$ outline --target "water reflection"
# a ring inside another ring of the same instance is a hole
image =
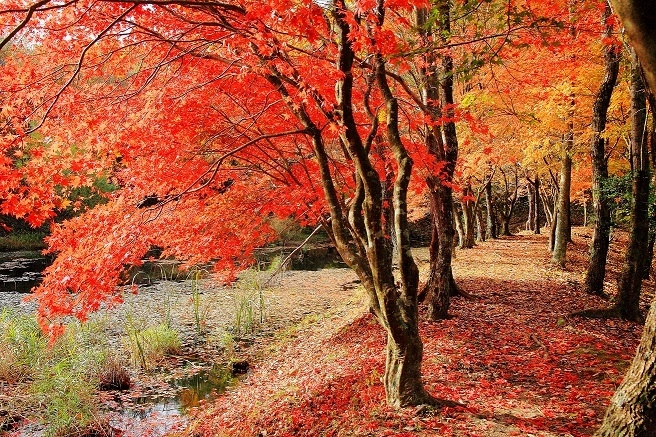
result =
[[[134,401],[135,407],[126,411],[125,414],[135,419],[143,420],[155,413],[159,415],[173,415],[184,414],[191,408],[199,406],[202,401],[210,400],[223,393],[231,386],[235,384],[237,380],[228,366],[221,364],[215,364],[209,368],[188,376],[173,379],[169,381],[170,386],[175,389],[175,396],[164,398],[160,396],[143,396]]]

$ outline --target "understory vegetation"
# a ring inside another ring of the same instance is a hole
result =
[[[2,430],[9,430],[25,419],[39,422],[44,425],[46,434],[55,436],[90,435],[102,429],[109,432],[102,403],[98,395],[99,390],[125,389],[130,387],[130,378],[135,369],[130,370],[130,363],[122,354],[122,350],[126,350],[135,365],[151,368],[162,361],[166,355],[179,351],[180,343],[177,332],[161,324],[140,329],[127,328],[125,349],[119,349],[107,332],[106,321],[100,318],[84,323],[73,321],[67,324],[65,332],[53,342],[45,335],[37,323],[34,315],[28,315],[6,308],[0,314],[0,383],[8,387],[0,398],[0,409],[3,413],[2,420]]]

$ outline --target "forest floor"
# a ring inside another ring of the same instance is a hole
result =
[[[276,336],[249,349],[251,369],[245,379],[216,400],[197,409],[184,435],[245,436],[536,436],[589,436],[594,432],[635,351],[643,326],[619,320],[591,320],[569,315],[580,310],[607,306],[610,302],[582,293],[582,287],[591,230],[575,227],[565,270],[550,264],[546,236],[524,234],[481,243],[472,249],[458,251],[453,270],[458,284],[475,298],[453,298],[450,312],[453,318],[437,323],[427,322],[423,313],[420,329],[424,344],[423,378],[427,390],[436,396],[466,404],[456,408],[395,410],[386,406],[383,385],[385,334],[362,305],[320,312],[279,332]],[[627,236],[617,232],[610,251],[606,291],[612,296],[615,291]],[[427,272],[428,252],[424,249],[414,251],[424,278]],[[645,311],[653,296],[654,282],[645,281],[642,304]],[[352,303],[353,294],[336,285],[333,293]],[[306,283],[304,287],[327,287],[331,283]],[[291,299],[305,299],[296,292]]]

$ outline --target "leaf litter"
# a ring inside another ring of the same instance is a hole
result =
[[[424,346],[423,376],[426,389],[436,396],[464,403],[466,407],[447,407],[437,410],[425,407],[396,410],[386,405],[383,385],[385,334],[364,308],[347,312],[331,313],[279,335],[275,341],[252,359],[252,371],[242,382],[215,401],[196,410],[189,431],[195,435],[236,436],[533,436],[540,437],[591,436],[599,425],[611,397],[631,361],[643,326],[619,320],[593,320],[569,315],[584,309],[608,306],[608,302],[582,292],[590,230],[575,227],[565,270],[550,265],[546,236],[524,234],[481,243],[473,249],[459,251],[453,267],[456,280],[474,299],[455,298],[452,302],[451,319],[436,323],[427,322],[423,313],[420,327]],[[627,236],[619,234],[611,245],[606,292],[613,295]],[[428,251],[420,249],[414,251],[424,278],[427,273]],[[653,281],[643,284],[643,307],[647,305],[653,294]]]

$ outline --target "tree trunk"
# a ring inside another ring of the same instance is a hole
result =
[[[432,237],[437,237],[437,241],[431,241],[430,263],[431,271],[423,292],[425,292],[429,319],[434,320],[445,319],[448,315],[449,297],[457,291],[451,270],[453,236],[454,238],[452,183],[458,152],[458,143],[455,122],[453,87],[453,58],[447,54],[442,54],[442,68],[441,75],[437,68],[437,59],[434,52],[430,51],[426,54],[426,70],[422,71],[422,80],[425,86],[424,103],[429,109],[429,115],[434,120],[444,117],[447,121],[442,122],[441,128],[436,124],[427,130],[427,142],[429,151],[439,161],[444,163],[441,178],[434,176],[427,179],[431,200],[431,207],[434,217],[432,224],[436,229],[432,233]],[[441,44],[448,43],[450,31],[450,1],[442,0],[437,3],[440,14],[435,35],[439,35]],[[417,19],[423,38],[427,40],[434,37],[431,25],[427,19],[427,12],[421,8],[417,14]]]
[[[656,221],[656,204],[652,202],[649,212],[649,234],[648,251],[647,256],[644,261],[643,270],[643,279],[650,279],[652,266],[654,255],[654,248],[656,241],[656,231],[655,227]],[[649,140],[650,152],[650,160],[651,168],[656,168],[656,96],[652,93],[648,91],[647,94],[649,106],[649,110],[651,115],[651,132]],[[652,183],[656,186],[656,175],[652,174]]]
[[[501,216],[501,235],[506,236],[510,236],[512,235],[510,231],[510,223],[508,218],[507,220],[505,216]]]
[[[551,202],[549,201],[547,193],[540,189],[540,198],[542,202],[543,209],[545,214],[546,222],[545,226],[551,229],[553,222],[553,212],[551,206]]]
[[[469,183],[464,190],[464,201],[462,202],[463,214],[463,227],[464,239],[461,246],[463,248],[473,248],[475,244],[474,202],[473,197],[473,192]]]
[[[656,373],[656,314],[656,301],[651,306],[637,353],[622,383],[613,397],[601,427],[595,437],[648,437],[656,435],[656,413],[654,409],[656,402],[655,386]],[[651,92],[656,91],[656,28],[653,23],[656,22],[656,3],[633,0],[613,0],[613,4],[626,30],[626,34],[640,57]]]
[[[534,190],[535,194],[534,201],[534,210],[535,212],[534,217],[535,223],[534,221],[533,228],[534,234],[540,234],[540,229],[541,225],[540,218],[541,213],[540,212],[540,180],[538,175],[536,173],[534,184]]]
[[[651,437],[656,436],[656,353],[656,300],[651,306],[636,354],[622,382],[613,396],[600,428],[593,437]]]
[[[430,263],[430,270],[429,277],[423,292],[426,296],[428,311],[429,320],[439,320],[447,318],[450,304],[450,297],[456,293],[455,284],[452,274],[451,266],[453,243],[455,231],[454,227],[452,195],[450,188],[445,186],[438,180],[431,189],[431,208],[433,217],[431,245],[429,249]]]
[[[483,223],[482,213],[479,207],[475,208],[476,230],[476,242],[484,242],[485,240],[485,229]]]
[[[498,208],[501,222],[501,235],[508,236],[512,235],[510,231],[510,221],[512,217],[518,194],[519,185],[518,170],[516,166],[512,167],[514,179],[513,189],[511,194],[510,184],[508,180],[508,176],[502,167],[499,170],[503,176],[504,186],[504,192],[503,199],[499,202],[502,207]]]
[[[558,199],[555,222],[553,243],[552,262],[560,267],[564,267],[566,260],[566,251],[570,236],[570,217],[569,213],[570,207],[570,194],[572,163],[570,152],[573,141],[573,130],[568,133],[562,146],[562,151]]]
[[[458,248],[463,248],[465,243],[465,231],[463,227],[463,222],[460,213],[454,203],[453,215],[454,219],[455,228],[458,239],[457,244],[454,240],[453,245]]]
[[[325,200],[330,213],[330,222],[325,224],[331,238],[343,259],[358,275],[368,296],[370,309],[387,333],[388,337],[384,382],[388,404],[399,407],[437,402],[424,389],[421,376],[421,367],[423,348],[419,334],[417,293],[419,276],[417,267],[411,254],[407,213],[407,194],[413,163],[404,146],[399,134],[398,103],[388,86],[385,60],[379,53],[372,56],[373,69],[372,86],[375,81],[385,104],[386,116],[386,139],[395,161],[395,175],[391,196],[393,233],[385,225],[386,210],[382,183],[369,155],[371,142],[378,130],[378,118],[368,110],[372,125],[366,142],[362,138],[353,113],[353,90],[354,76],[352,70],[355,55],[350,42],[350,27],[345,18],[345,0],[338,0],[338,6],[331,11],[338,43],[337,66],[343,74],[335,89],[339,116],[337,120],[343,130],[340,136],[341,145],[350,162],[356,190],[348,206],[338,193],[331,170],[330,156],[326,149],[321,131],[310,116],[304,104],[295,104],[288,89],[289,85],[280,71],[272,66],[265,77],[281,97],[287,108],[305,129],[312,143],[320,174]],[[394,238],[398,252],[398,275],[393,269],[393,252],[389,243],[390,238]],[[377,11],[377,26],[383,26],[382,11]],[[361,104],[368,109],[367,96]]]
[[[590,294],[604,295],[603,287],[605,276],[611,224],[610,201],[602,191],[602,182],[608,178],[608,169],[605,151],[605,140],[602,135],[606,125],[607,114],[612,94],[618,75],[621,53],[615,46],[607,45],[604,50],[605,68],[605,74],[596,95],[593,107],[592,126],[593,134],[591,151],[592,161],[592,194],[595,217],[595,223],[590,251],[590,258],[586,275],[584,291]],[[612,32],[612,24],[607,24],[602,38],[609,38]],[[607,23],[611,14],[610,6],[606,5],[603,22]]]
[[[615,306],[622,318],[630,320],[640,320],[639,301],[641,290],[644,260],[647,256],[649,233],[648,211],[649,185],[650,178],[647,142],[644,132],[646,121],[646,95],[638,60],[634,52],[631,53],[632,61],[631,91],[632,111],[631,154],[633,166],[633,184],[632,188],[633,204],[631,219],[631,231],[629,245],[626,252],[623,269],[618,284],[618,293]]]
[[[484,192],[485,190],[486,214],[486,237],[489,239],[496,239],[498,236],[496,219],[496,215],[493,204],[492,195],[492,184],[490,180],[486,182]]]
[[[527,190],[529,199],[528,200],[529,211],[528,212],[528,216],[525,227],[525,231],[534,231],[535,215],[535,207],[534,209],[536,195],[534,187],[532,182],[527,176]]]

